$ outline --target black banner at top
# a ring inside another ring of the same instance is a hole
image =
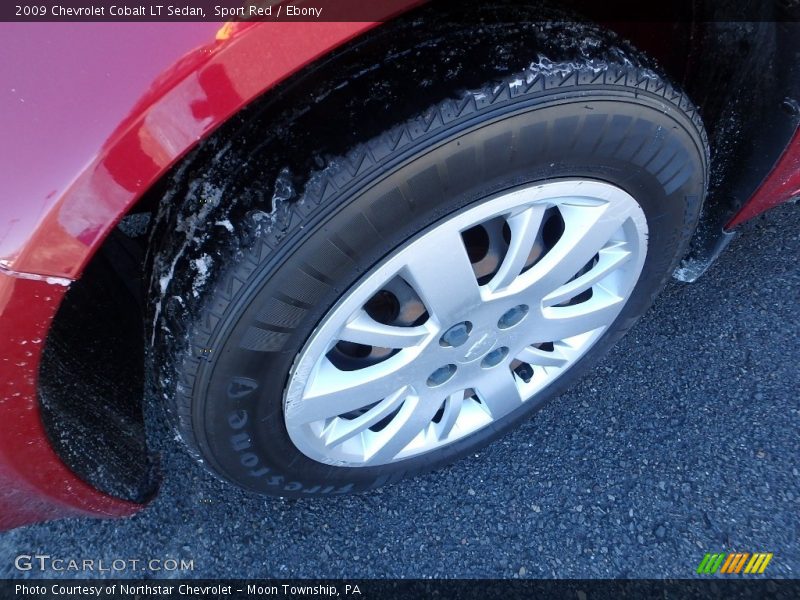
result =
[[[3,0],[0,4],[0,22],[111,22],[119,21],[160,22],[205,21],[214,22],[237,21],[315,22],[368,21],[385,21],[408,9],[423,5],[447,5],[453,18],[465,21],[480,21],[493,5],[509,4],[508,0],[463,0],[456,2],[449,0]],[[679,22],[727,21],[734,22],[757,21],[800,21],[800,0],[672,0],[660,2],[632,0],[529,0],[518,4],[546,9],[555,7],[576,19],[587,18],[606,21]]]

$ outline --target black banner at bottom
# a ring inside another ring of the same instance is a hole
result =
[[[800,598],[800,580],[752,579],[727,579],[712,577],[706,579],[672,580],[348,580],[82,580],[0,580],[0,598],[7,599],[128,599],[135,600],[198,599],[262,600],[268,598],[282,600],[336,598],[352,600],[381,600],[385,599],[420,600],[524,600],[541,598],[559,600],[651,599],[718,598],[788,599]]]

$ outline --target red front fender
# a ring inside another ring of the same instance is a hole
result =
[[[327,22],[234,24],[190,23],[2,24],[0,31],[5,59],[0,67],[0,77],[7,89],[0,93],[1,134],[0,139],[0,184],[4,197],[0,206],[0,529],[64,516],[123,516],[133,514],[140,506],[104,495],[76,477],[59,459],[48,442],[39,413],[37,381],[42,344],[70,280],[76,279],[111,229],[156,181],[197,143],[251,101],[314,60],[379,23]],[[414,6],[419,1],[401,0],[384,3],[387,18]]]

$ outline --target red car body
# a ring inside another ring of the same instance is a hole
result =
[[[0,189],[4,189],[0,207],[0,530],[47,519],[72,516],[118,517],[135,513],[142,505],[107,496],[78,478],[60,459],[49,443],[41,418],[37,396],[37,377],[44,340],[61,300],[111,230],[151,186],[193,146],[247,104],[300,68],[379,23],[227,23],[171,23],[0,24],[4,60],[0,68]],[[727,224],[730,228],[800,193],[800,134],[795,133],[791,143],[754,195]],[[403,0],[386,4],[386,17],[412,7],[419,2]]]

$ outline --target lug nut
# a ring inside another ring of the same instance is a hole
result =
[[[509,351],[509,347],[502,346],[491,351],[481,360],[481,368],[490,368],[499,364],[507,355]]]
[[[512,308],[501,316],[498,322],[498,328],[503,329],[507,329],[512,327],[524,319],[528,312],[529,308],[527,305],[522,304]]]
[[[469,337],[472,327],[472,323],[466,321],[457,324],[448,329],[441,337],[439,342],[441,346],[448,347],[458,347],[465,343]]]
[[[437,387],[447,382],[455,373],[457,369],[456,365],[452,364],[448,364],[434,371],[427,380],[427,385],[430,387]]]

